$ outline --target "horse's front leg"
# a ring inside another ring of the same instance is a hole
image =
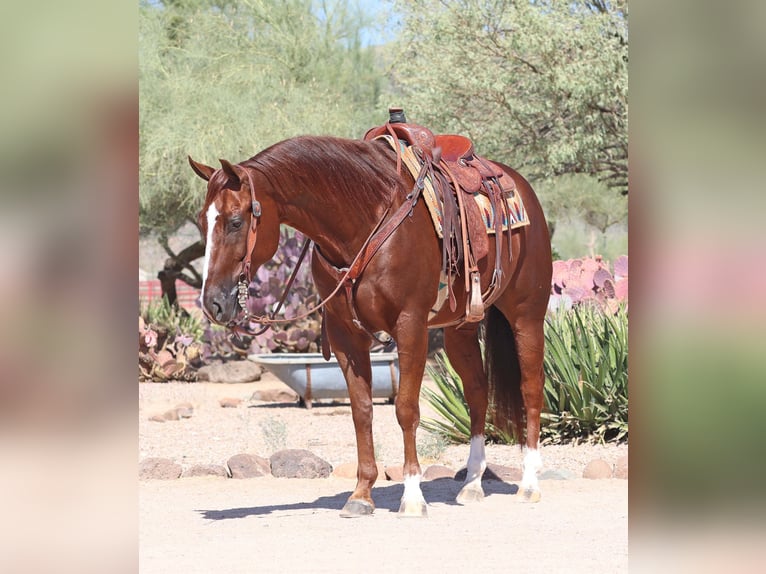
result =
[[[373,410],[371,376],[371,366],[369,354],[369,338],[353,327],[349,329],[331,320],[327,324],[327,330],[333,350],[346,380],[350,399],[357,446],[357,482],[356,487],[341,511],[341,517],[355,517],[373,514],[375,506],[371,496],[372,488],[377,478],[378,472],[375,460],[372,428]]]
[[[428,341],[427,331],[424,321],[420,328],[407,325],[394,334],[399,351],[400,384],[395,404],[397,420],[402,430],[404,447],[404,463],[403,467],[404,489],[399,510],[399,517],[427,517],[427,506],[420,487],[422,473],[418,459],[416,447],[416,433],[420,418],[419,401],[420,390],[425,367]]]

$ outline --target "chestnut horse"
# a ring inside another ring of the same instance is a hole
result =
[[[312,272],[317,290],[323,299],[335,291],[345,271],[371,243],[367,239],[404,209],[400,224],[368,256],[363,270],[348,289],[339,289],[324,305],[323,338],[331,345],[347,382],[357,443],[358,466],[356,487],[341,511],[341,516],[369,515],[375,510],[371,491],[378,473],[373,450],[370,347],[372,332],[387,332],[397,344],[401,377],[394,407],[404,440],[404,486],[399,516],[425,516],[428,510],[420,487],[421,471],[416,450],[420,389],[426,363],[429,328],[444,327],[445,351],[462,381],[471,419],[471,436],[466,479],[456,498],[462,504],[483,499],[481,479],[486,466],[484,429],[489,403],[496,423],[513,431],[524,449],[523,475],[519,496],[527,502],[540,500],[537,472],[541,465],[538,446],[543,393],[543,325],[549,296],[552,269],[549,233],[541,206],[529,183],[514,170],[497,163],[513,180],[525,206],[531,225],[502,233],[506,247],[511,232],[512,255],[502,262],[501,294],[486,311],[486,373],[478,335],[479,323],[460,322],[468,294],[455,288],[456,311],[443,310],[429,323],[429,313],[436,302],[441,273],[442,247],[424,200],[403,209],[416,180],[405,170],[398,172],[396,154],[386,142],[303,136],[279,142],[238,165],[221,159],[219,170],[188,158],[195,173],[209,183],[199,222],[206,240],[201,301],[204,314],[215,323],[232,325],[239,315],[238,281],[250,278],[258,267],[272,258],[277,250],[281,223],[300,231],[313,241]],[[494,236],[490,236],[490,252],[480,263],[482,290],[488,288],[495,264]],[[460,275],[454,284],[464,284]]]

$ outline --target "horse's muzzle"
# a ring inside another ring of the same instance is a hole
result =
[[[239,311],[239,307],[237,301],[237,288],[236,284],[229,289],[224,289],[208,286],[207,285],[202,297],[202,308],[203,312],[209,320],[220,325],[226,325],[235,319]]]

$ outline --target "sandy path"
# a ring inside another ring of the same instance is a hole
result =
[[[147,481],[140,486],[140,569],[141,573],[209,572],[475,572],[488,567],[498,571],[618,573],[627,571],[627,481],[614,479],[601,481],[579,480],[541,482],[544,496],[539,504],[523,504],[510,494],[514,485],[486,482],[487,498],[482,502],[465,508],[452,503],[459,484],[447,478],[424,483],[423,492],[429,503],[429,519],[399,519],[396,514],[403,485],[390,482],[373,490],[378,507],[372,518],[340,519],[338,513],[354,485],[352,480],[334,478],[319,480],[266,478],[246,480],[191,478],[173,482]]]
[[[242,480],[206,477],[139,482],[140,510],[140,569],[141,573],[207,572],[475,572],[488,567],[510,571],[520,568],[528,572],[611,573],[627,571],[628,480],[541,480],[543,499],[539,504],[520,504],[514,495],[516,484],[485,481],[486,500],[464,508],[453,503],[460,484],[447,478],[423,483],[423,491],[430,508],[428,520],[399,519],[396,514],[403,487],[400,483],[379,480],[372,493],[378,508],[372,517],[349,520],[337,516],[355,481],[334,477],[316,480],[261,478]],[[267,375],[262,382],[246,385],[194,384],[139,384],[139,460],[151,456],[170,457],[185,468],[198,463],[224,464],[228,457],[244,451],[269,457],[275,442],[264,433],[278,425],[285,429],[283,448],[308,448],[335,466],[356,459],[350,410],[345,404],[319,405],[310,411],[293,406],[278,406],[246,401],[236,409],[222,409],[217,403],[222,396],[248,399],[255,389],[280,385]],[[579,477],[587,461],[600,456],[611,463],[627,452],[625,447],[543,447],[544,469],[565,469]],[[375,440],[380,462],[386,465],[401,463],[401,437],[391,405],[381,403],[375,406]],[[460,469],[467,455],[467,446],[439,446],[423,435],[423,447],[429,454],[423,468],[432,462]],[[148,422],[148,417],[181,402],[191,402],[195,409],[193,418],[163,423]],[[517,447],[488,446],[488,461],[520,467],[521,457]]]

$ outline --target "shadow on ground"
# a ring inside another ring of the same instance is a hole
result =
[[[301,510],[312,510],[323,509],[340,511],[353,491],[348,490],[331,496],[322,496],[311,502],[290,503],[251,507],[222,509],[218,510],[196,510],[204,519],[217,521]],[[426,501],[430,504],[440,504],[457,505],[455,498],[463,483],[446,477],[421,483],[421,488]],[[392,485],[373,488],[373,497],[378,512],[385,510],[392,512],[398,511],[404,486],[401,482]],[[482,484],[486,496],[499,495],[515,495],[519,489],[518,485],[495,480],[485,480]]]

